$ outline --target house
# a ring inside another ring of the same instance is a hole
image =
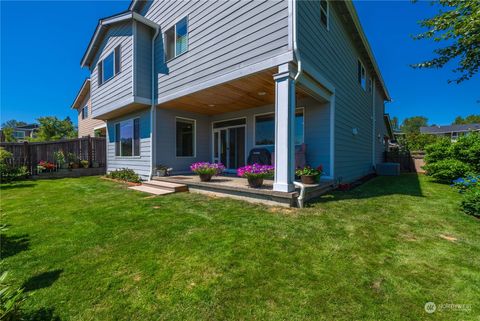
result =
[[[423,134],[430,134],[439,136],[443,136],[450,137],[452,141],[456,141],[459,136],[462,136],[471,132],[480,132],[480,124],[463,124],[461,125],[451,125],[437,126],[437,125],[426,127],[421,127],[419,131]]]
[[[106,123],[102,120],[98,119],[94,119],[92,115],[92,107],[90,94],[90,90],[91,86],[89,77],[83,83],[71,107],[73,109],[77,111],[78,123],[78,138],[89,136],[94,137],[106,137]]]
[[[28,138],[32,138],[36,137],[36,133],[38,132],[39,126],[38,124],[28,124],[26,125],[13,127],[12,134],[14,139],[18,142],[22,142],[27,141]],[[1,141],[4,141],[5,139],[2,129]]]
[[[232,171],[246,163],[249,152],[259,146],[273,152],[275,171],[273,191],[293,192],[295,145],[305,146],[306,162],[312,166],[323,165],[325,179],[348,182],[373,173],[375,166],[383,160],[387,130],[384,120],[384,104],[390,97],[353,5],[350,1],[244,1],[132,1],[127,11],[100,20],[81,61],[81,66],[90,69],[91,115],[107,123],[107,171],[129,167],[145,178],[153,177],[155,166],[162,164],[173,168],[175,173],[188,172],[190,164],[199,161],[221,162]]]

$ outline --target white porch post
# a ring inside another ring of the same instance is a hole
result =
[[[295,121],[295,86],[292,71],[290,65],[283,65],[279,67],[279,73],[274,75],[275,85],[275,174],[273,190],[277,191],[288,192],[294,191],[294,139],[295,131],[294,127]]]

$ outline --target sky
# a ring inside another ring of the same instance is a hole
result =
[[[127,9],[130,1],[8,1],[0,0],[1,22],[0,61],[0,123],[12,119],[33,122],[37,117],[53,115],[62,118],[69,116],[76,122],[76,113],[70,107],[84,79],[89,76],[88,70],[80,68],[80,60],[100,18],[112,15]],[[410,1],[365,1],[355,0],[355,5],[363,27],[373,51],[393,101],[386,104],[386,111],[402,120],[407,117],[422,115],[428,118],[430,124],[449,124],[459,115],[480,114],[480,75],[459,85],[447,82],[457,76],[451,72],[453,64],[442,70],[413,69],[409,65],[431,58],[437,45],[428,41],[414,41],[411,36],[422,31],[417,22],[436,13],[437,9],[424,0],[414,4]]]

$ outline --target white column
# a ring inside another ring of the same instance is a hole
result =
[[[294,191],[294,170],[295,156],[294,152],[295,120],[295,86],[290,66],[286,65],[279,68],[279,73],[274,75],[275,85],[275,167],[275,176],[273,190],[277,191],[288,192]]]

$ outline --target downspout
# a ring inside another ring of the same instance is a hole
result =
[[[158,35],[160,30],[159,25],[155,29],[155,34],[153,35],[152,42],[151,55],[152,59],[151,72],[151,106],[150,115],[151,137],[150,141],[151,145],[151,152],[150,159],[151,163],[150,180],[154,175],[154,171],[156,158],[155,155],[156,151],[154,139],[156,138],[156,119],[155,90],[155,41]]]
[[[294,57],[297,63],[297,72],[294,78],[294,83],[298,83],[297,82],[303,71],[302,68],[302,63],[300,55],[298,48],[298,36],[297,31],[298,33],[297,10],[297,0],[292,0],[292,27],[293,49],[294,53]]]
[[[376,116],[375,95],[375,86],[376,88],[375,81],[375,77],[372,77],[372,106],[372,167],[374,171],[376,167]]]
[[[298,22],[297,15],[297,0],[292,0],[292,27],[293,49],[294,53],[294,57],[297,63],[297,72],[294,78],[294,84],[297,83],[303,71],[302,67],[302,63],[300,55],[298,48],[298,29],[297,20]],[[297,200],[298,207],[303,208],[304,206],[305,189],[305,185],[299,182],[293,181],[294,185],[300,188],[300,193]]]

